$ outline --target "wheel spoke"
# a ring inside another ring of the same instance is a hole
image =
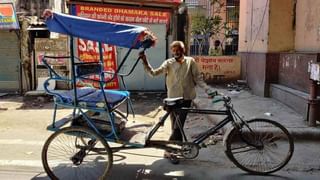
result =
[[[261,119],[255,119],[247,122],[248,126],[242,126],[241,130],[235,129],[231,132],[227,138],[227,148],[226,152],[231,161],[232,161],[240,168],[246,171],[254,173],[263,174],[274,172],[280,169],[286,165],[292,156],[293,150],[293,140],[291,136],[287,130],[282,126],[278,123],[271,120]]]
[[[233,154],[241,153],[246,152],[247,152],[257,149],[253,147],[248,145],[244,145],[246,146],[236,147],[238,148],[232,148],[231,150]],[[244,150],[241,150],[242,149]]]
[[[112,152],[107,144],[101,137],[92,131],[85,128],[75,127],[68,127],[60,130],[51,135],[45,144],[42,154],[44,167],[48,175],[53,179],[93,179],[106,178],[106,174],[107,175],[112,164]]]

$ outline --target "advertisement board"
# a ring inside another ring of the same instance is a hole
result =
[[[236,80],[240,78],[240,68],[241,66],[240,57],[236,56],[198,56],[194,57],[197,63],[205,81],[210,83],[221,82]]]
[[[78,38],[76,44],[78,56],[81,61],[86,62],[97,62],[100,60],[99,47],[99,43],[94,41]],[[116,47],[112,45],[104,44],[102,45],[103,55],[103,59],[104,71],[110,72],[113,73],[115,72],[117,67],[116,54]],[[82,5],[76,5],[75,8],[76,10],[74,11],[75,15],[82,17],[93,19],[97,19],[97,17],[90,14],[95,14],[95,11],[86,11],[85,15],[81,9]],[[119,82],[118,78],[114,78],[111,82],[105,84],[105,88],[108,89],[119,89]],[[98,88],[100,83],[84,80],[82,80],[78,82],[79,87],[80,86],[93,86]],[[112,74],[107,74],[106,72],[105,77],[105,81],[109,81],[113,76]],[[99,76],[97,75],[91,75],[89,78],[91,79],[100,80]],[[91,6],[85,6],[89,8],[93,6]]]
[[[1,3],[0,1],[0,30],[7,30],[18,29],[20,28],[19,25],[13,3]]]
[[[115,22],[122,23],[153,24],[165,24],[168,29],[170,20],[170,12],[163,10],[153,10],[137,8],[132,8],[115,6],[97,5],[80,4],[76,4],[73,8],[72,14],[74,14],[78,16],[98,20]],[[81,39],[77,39],[77,45],[78,55],[81,60],[85,62],[93,62],[99,60],[99,51],[98,44],[97,42]],[[110,45],[104,44],[102,48],[103,49],[104,63],[104,71],[115,72],[117,67],[116,51],[116,47]],[[119,83],[117,77],[113,81],[107,84],[106,88],[111,89],[119,89]],[[110,74],[106,74],[106,80],[110,79],[113,76]]]
[[[109,21],[123,23],[129,23],[162,24],[166,24],[168,27],[170,20],[170,12],[166,11],[153,10],[133,8],[120,7],[106,6],[82,5],[76,5],[76,11],[78,16],[105,21]]]
[[[98,62],[100,57],[99,52],[99,44],[100,43],[89,40],[82,39],[78,39],[77,44],[78,55],[79,59],[84,62]],[[116,50],[115,46],[106,44],[103,44],[102,47],[104,63],[103,62],[104,70],[111,73],[105,73],[105,81],[109,81],[113,76],[112,73],[115,73],[117,67],[116,54]],[[106,89],[119,89],[119,83],[118,78],[114,78],[111,82],[107,83],[105,86]],[[86,86],[90,84],[97,88],[100,87],[99,83],[97,82],[88,81],[82,80],[83,81],[79,81],[78,85],[82,86]],[[100,80],[100,77],[97,75],[91,75],[90,77],[91,79]]]

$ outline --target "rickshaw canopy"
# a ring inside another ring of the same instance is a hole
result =
[[[102,43],[124,47],[138,49],[143,46],[142,42],[146,35],[150,35],[151,33],[146,27],[112,22],[108,22],[79,17],[65,14],[54,12],[51,17],[46,19],[46,24],[49,30],[49,31],[68,35],[89,40],[97,41]]]

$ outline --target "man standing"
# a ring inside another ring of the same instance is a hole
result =
[[[214,43],[214,47],[212,48],[210,48],[209,53],[210,56],[222,56],[223,54],[221,46],[221,42],[218,40],[217,39]]]
[[[184,97],[183,107],[190,107],[193,99],[196,97],[196,93],[195,86],[198,85],[203,88],[204,88],[207,93],[211,89],[207,85],[203,80],[198,67],[195,61],[192,57],[184,56],[185,51],[185,47],[183,41],[175,41],[170,44],[171,53],[173,54],[173,58],[168,59],[164,61],[160,67],[153,69],[149,63],[144,53],[140,53],[140,59],[142,59],[145,71],[152,76],[156,76],[162,74],[166,74],[166,78],[167,94],[168,98]],[[172,133],[169,140],[178,141],[183,141],[183,137],[179,128],[177,124],[177,115],[180,122],[182,128],[185,122],[187,114],[185,113],[180,113],[175,116],[171,114],[172,129]],[[170,158],[170,153],[166,152],[164,156],[166,158]]]

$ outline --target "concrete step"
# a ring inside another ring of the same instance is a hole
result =
[[[283,85],[277,84],[270,84],[270,97],[275,99],[279,101],[288,106],[304,117],[304,119],[307,119],[308,109],[308,102],[309,94],[308,94],[304,92],[300,91],[287,87]]]

